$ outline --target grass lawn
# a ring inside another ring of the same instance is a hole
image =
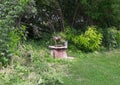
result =
[[[99,52],[94,53],[82,54],[75,54],[76,57],[74,61],[73,60],[73,64],[71,64],[69,68],[69,72],[67,76],[65,77],[64,78],[64,84],[62,85],[120,85],[120,49],[116,49],[118,50],[114,50],[109,52],[105,52],[97,53]]]
[[[18,64],[16,62],[15,65],[17,66],[6,68],[0,71],[0,85],[60,85],[62,84],[57,84],[54,82],[58,82],[58,79],[61,83],[63,79],[63,83],[64,82],[62,85],[120,85],[120,49],[113,50],[108,52],[96,52],[92,53],[84,54],[78,51],[79,52],[68,51],[68,54],[71,56],[75,57],[74,60],[70,61],[69,60],[65,61],[60,59],[55,59],[50,56],[49,55],[49,50],[44,45],[39,42],[35,42],[31,41],[32,42],[26,43],[27,45],[30,49],[34,56],[32,56],[33,60],[30,65],[23,65],[23,64],[21,59],[19,59]],[[43,82],[43,84],[42,84],[38,82]],[[20,64],[19,64],[20,63],[22,63],[22,65]],[[68,70],[67,68],[68,65]]]

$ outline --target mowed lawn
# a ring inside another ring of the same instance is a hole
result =
[[[66,76],[65,78],[64,76],[64,84],[62,85],[120,85],[120,49],[111,51],[107,52],[103,52],[99,53],[98,52],[86,54],[75,54],[77,55],[74,55],[78,57],[73,60],[73,64],[70,65],[69,68],[68,72]]]

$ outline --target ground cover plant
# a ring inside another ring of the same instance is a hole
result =
[[[119,72],[120,70],[119,66],[120,68],[119,62],[120,64],[120,49],[112,50],[113,51],[99,52],[87,53],[83,53],[80,51],[76,51],[76,52],[69,50],[68,49],[69,56],[71,56],[75,58],[72,60],[55,59],[48,55],[47,56],[47,52],[49,52],[44,45],[44,43],[41,47],[41,42],[37,42],[31,41],[31,43],[27,43],[27,49],[31,50],[33,56],[32,57],[32,61],[27,61],[27,64],[25,60],[24,61],[25,56],[22,57],[22,59],[18,57],[17,60],[17,62],[14,61],[14,66],[10,66],[1,70],[0,73],[0,84],[2,85],[6,84],[11,85],[52,85],[87,85],[85,84],[94,85],[115,85],[119,85],[120,81],[120,76]]]
[[[30,41],[31,43],[28,42],[23,45],[23,48],[21,48],[21,56],[14,56],[11,66],[7,66],[7,68],[3,68],[3,66],[0,71],[0,85],[61,85],[63,82],[62,77],[64,74],[64,70],[67,66],[68,61],[67,60],[55,59],[49,55],[48,54],[48,50],[45,46],[44,48],[44,44],[42,45],[39,44],[43,42],[39,42]],[[29,53],[30,51],[30,55]]]
[[[63,85],[72,85],[76,84],[77,85],[81,84],[83,85],[87,84],[96,85],[120,85],[119,79],[120,80],[119,58],[120,54],[119,52],[120,42],[120,9],[119,11],[120,5],[120,0],[78,0],[0,0],[0,85]],[[66,40],[68,43],[68,47],[67,52],[69,57],[65,59],[56,59],[51,56],[49,52],[48,46],[52,44],[59,44],[59,46],[63,46],[62,42],[63,44]],[[55,43],[51,43],[52,36],[58,36],[54,38]]]

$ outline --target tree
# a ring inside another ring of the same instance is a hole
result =
[[[24,31],[22,30],[26,27],[22,26],[21,19],[21,18],[24,14],[26,9],[31,2],[30,0],[6,0],[8,1],[4,0],[0,2],[0,15],[1,13],[0,18],[0,44],[1,44],[0,47],[0,63],[1,61],[3,65],[7,65],[9,60],[10,60],[11,56],[13,56],[17,49],[17,47],[22,35],[24,36],[21,31]]]

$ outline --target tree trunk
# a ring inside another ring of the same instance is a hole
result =
[[[77,7],[76,5],[75,11],[73,17],[72,25],[71,26],[73,27],[75,20],[79,7],[80,6],[79,1],[76,1]]]
[[[58,8],[58,14],[60,15],[61,19],[61,31],[64,31],[65,26],[64,25],[64,18],[62,10],[60,6],[60,4],[59,0],[57,0],[56,4]]]

